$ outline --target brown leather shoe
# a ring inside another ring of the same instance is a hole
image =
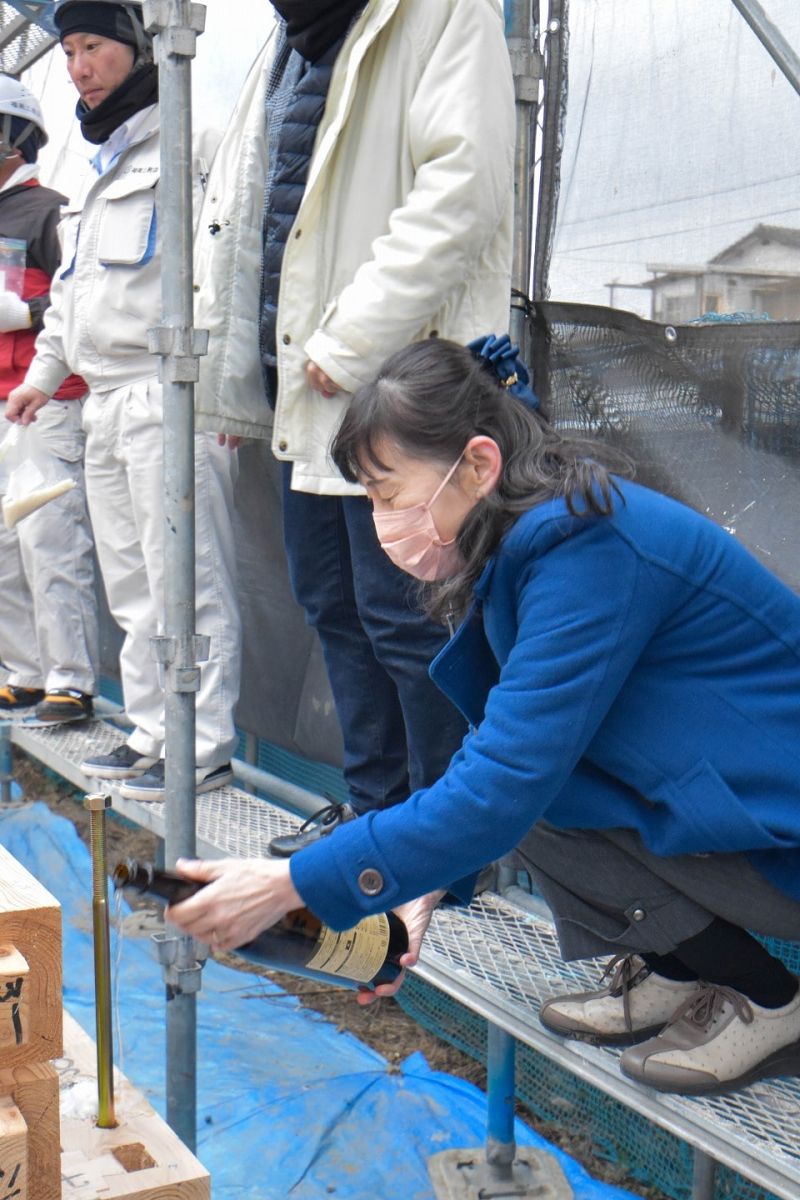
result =
[[[619,1064],[624,1075],[659,1091],[694,1095],[732,1092],[760,1079],[800,1073],[800,989],[789,1003],[777,1009],[763,1008],[732,988],[706,983],[697,985],[695,992],[680,1007],[659,1035],[623,1053]]]
[[[698,983],[672,981],[656,974],[637,955],[616,956],[608,964],[599,982],[606,985],[593,990],[556,996],[542,1004],[539,1016],[544,1027],[562,1036],[599,1045],[632,1045],[649,1038],[660,1031],[683,1002],[697,991]]]

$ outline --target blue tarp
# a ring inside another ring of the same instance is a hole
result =
[[[269,981],[208,962],[198,1006],[198,1156],[211,1174],[213,1200],[376,1200],[395,1195],[402,1200],[434,1200],[427,1173],[427,1158],[439,1151],[483,1145],[486,1127],[486,1097],[477,1087],[452,1076],[430,1070],[422,1054],[414,1053],[397,1070],[376,1052],[310,1010]],[[63,907],[65,1004],[73,1016],[94,1037],[90,859],[72,824],[37,803],[0,812],[0,843],[56,896]],[[121,1067],[132,1081],[163,1114],[164,1066],[164,988],[148,941],[124,936],[120,948],[113,934],[112,953],[116,966],[117,1023],[123,1032]],[[581,1167],[518,1120],[517,1143],[553,1151],[563,1166],[578,1200],[630,1200],[630,1193],[592,1180]]]

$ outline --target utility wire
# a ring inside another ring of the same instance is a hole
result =
[[[560,222],[562,227],[575,225],[643,211],[651,211],[655,209],[696,200],[724,195],[794,179],[800,179],[800,171],[786,175],[774,176],[763,180],[705,192],[700,192],[680,197],[670,200],[657,201],[627,208],[606,211],[591,217],[577,218]]]
[[[761,222],[770,218],[790,214],[795,214],[796,219],[800,219],[800,203],[792,207],[766,214],[742,216],[724,221],[717,221],[707,224],[669,230],[654,234],[643,234],[635,237],[602,241],[568,248],[557,246],[555,252],[559,254],[573,254],[581,251],[643,242],[722,228],[726,226],[746,224],[750,222]]]

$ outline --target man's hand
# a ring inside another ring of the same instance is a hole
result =
[[[438,890],[401,906],[394,910],[397,916],[402,919],[408,931],[409,943],[409,950],[401,957],[400,962],[403,968],[414,966],[418,960],[423,937],[430,923],[432,913],[445,894],[445,890]],[[405,975],[405,969],[392,984],[379,984],[373,991],[359,990],[356,1001],[363,1006],[369,1005],[379,998],[394,995],[402,985]]]
[[[217,436],[217,444],[222,447],[227,446],[232,452],[238,449],[246,440],[243,436],[219,433]]]
[[[36,412],[48,402],[49,396],[35,387],[23,383],[10,393],[5,406],[5,414],[7,421],[18,422],[24,426],[36,421]]]
[[[318,392],[327,398],[331,398],[341,390],[335,382],[316,364],[310,361],[306,365],[306,377],[308,385],[314,390]]]
[[[218,950],[231,950],[252,940],[265,929],[273,925],[289,912],[303,907],[304,902],[292,885],[288,860],[257,859],[181,860],[176,865],[178,872],[186,878],[206,882],[207,886],[185,901],[167,908],[165,918],[184,932]]]

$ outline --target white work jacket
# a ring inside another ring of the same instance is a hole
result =
[[[70,370],[81,375],[92,392],[106,392],[158,374],[158,358],[147,350],[147,330],[159,324],[161,311],[161,237],[158,216],[160,165],[159,112],[157,105],[139,121],[132,140],[101,176],[90,170],[80,197],[66,208],[59,231],[62,244],[62,264],[51,282],[51,300],[25,381],[51,396]],[[193,171],[195,206],[199,207],[199,185],[209,170],[201,151],[211,154],[219,135],[210,134],[195,152]]]
[[[329,447],[352,392],[371,379],[388,355],[414,340],[436,335],[464,342],[478,335],[507,329],[509,310],[515,128],[513,83],[500,10],[494,0],[371,0],[353,26],[336,61],[304,195],[285,250],[279,292],[277,338],[279,389],[271,442],[277,458],[293,462],[293,488],[314,493],[343,494],[358,490],[344,481],[330,461]],[[265,91],[277,39],[274,33],[253,67],[213,167],[199,224],[196,260],[196,325],[211,329],[210,356],[202,362],[197,399],[198,421],[205,428],[258,437],[270,436],[271,418],[261,383],[258,337],[264,183],[266,174]],[[312,359],[342,388],[329,400],[307,387],[304,368]]]

